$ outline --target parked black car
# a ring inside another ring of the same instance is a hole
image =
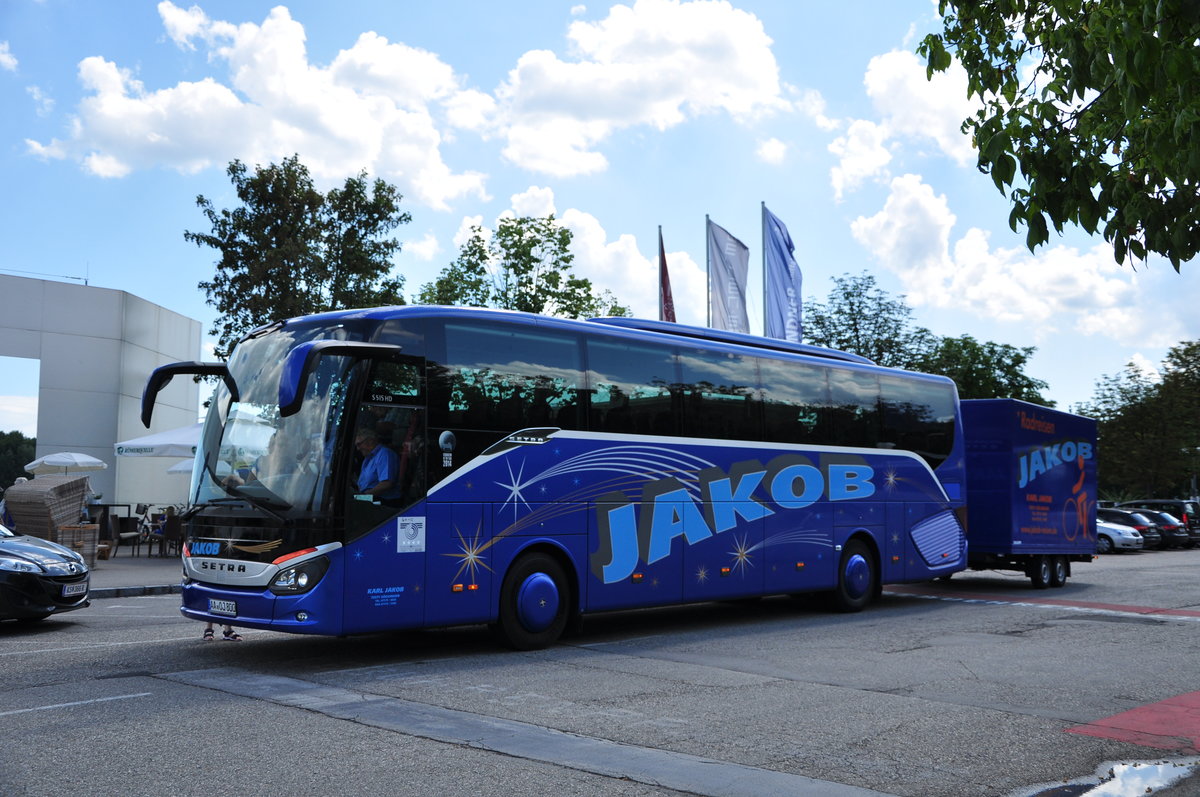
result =
[[[83,608],[89,605],[89,569],[79,554],[61,545],[35,537],[16,534],[0,524],[0,620],[13,619],[24,622],[35,622],[54,614]]]
[[[1121,508],[1143,508],[1161,512],[1166,512],[1181,520],[1186,526],[1193,546],[1200,545],[1200,503],[1183,499],[1138,499],[1140,500],[1123,502],[1117,506]]]
[[[1099,507],[1097,511],[1097,519],[1133,527],[1141,534],[1144,540],[1144,549],[1163,548],[1163,537],[1156,523],[1140,513],[1128,510]]]
[[[1155,523],[1159,528],[1163,541],[1162,548],[1189,548],[1193,546],[1187,529],[1179,519],[1168,513],[1139,508],[1135,510],[1137,514],[1143,515]]]

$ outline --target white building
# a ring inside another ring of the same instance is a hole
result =
[[[40,360],[36,456],[63,451],[83,452],[108,463],[108,469],[88,473],[94,491],[102,494],[104,503],[177,503],[186,499],[188,478],[165,472],[175,459],[114,457],[114,443],[150,433],[140,422],[141,395],[151,370],[169,362],[200,360],[201,323],[122,291],[0,274],[0,356]],[[176,378],[157,396],[151,432],[193,424],[198,417],[199,391],[190,378]]]

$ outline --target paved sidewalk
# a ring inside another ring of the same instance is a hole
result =
[[[129,548],[121,548],[115,558],[96,561],[91,573],[91,586],[90,595],[92,599],[175,593],[179,593],[182,576],[181,558],[177,555],[167,557],[149,556],[143,549],[140,556],[133,555]]]

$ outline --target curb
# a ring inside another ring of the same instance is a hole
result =
[[[108,598],[171,594],[181,594],[181,584],[173,585],[160,585],[117,587],[94,588],[89,591],[89,598],[94,599],[103,599]]]

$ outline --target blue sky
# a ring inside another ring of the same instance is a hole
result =
[[[1104,240],[1069,230],[1032,256],[1007,226],[1008,206],[982,174],[958,125],[971,110],[960,71],[927,82],[915,45],[939,24],[934,0],[850,0],[840,3],[787,0],[629,0],[625,3],[309,2],[98,3],[87,0],[3,0],[0,4],[0,272],[47,278],[86,277],[90,285],[127,291],[210,325],[216,315],[196,285],[212,275],[215,252],[184,242],[184,230],[208,232],[194,198],[202,194],[221,208],[236,205],[224,168],[231,159],[268,164],[297,152],[325,189],[364,169],[401,187],[412,222],[398,231],[405,247],[394,263],[412,295],[455,257],[464,229],[474,222],[490,229],[504,213],[543,215],[552,210],[575,234],[576,269],[647,317],[657,316],[657,229],[662,227],[680,321],[705,323],[705,214],[750,246],[750,329],[762,329],[760,202],[785,221],[796,244],[806,297],[826,298],[836,275],[868,272],[892,295],[906,295],[919,323],[935,332],[1039,348],[1027,371],[1051,384],[1048,393],[1062,408],[1091,397],[1095,381],[1132,361],[1154,366],[1176,342],[1200,338],[1195,268],[1186,263],[1180,276],[1164,261],[1117,267]],[[37,366],[0,357],[0,428],[33,432]]]

